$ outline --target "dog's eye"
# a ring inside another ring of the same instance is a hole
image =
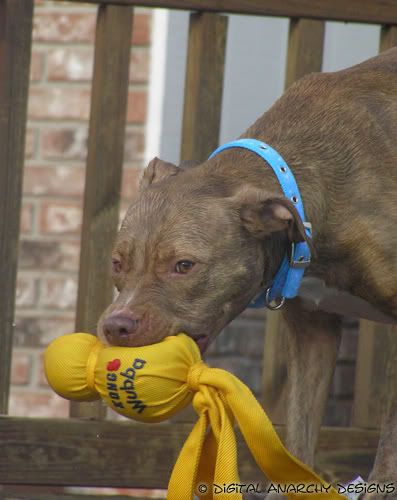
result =
[[[194,266],[195,265],[193,262],[186,260],[181,260],[183,261],[178,261],[175,266],[175,272],[179,274],[185,274],[189,272]]]
[[[116,274],[120,273],[122,269],[122,265],[120,260],[115,258],[113,258],[112,261],[112,269],[113,273],[117,273]]]

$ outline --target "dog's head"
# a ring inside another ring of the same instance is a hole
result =
[[[112,268],[114,283],[120,294],[101,316],[98,326],[98,336],[113,345],[137,346],[155,343],[163,338],[183,331],[194,338],[203,353],[210,341],[238,314],[244,309],[277,268],[289,241],[302,241],[305,237],[304,228],[292,203],[278,194],[273,195],[246,184],[243,179],[226,179],[215,172],[208,177],[204,164],[191,168],[179,167],[155,158],[147,167],[142,178],[138,196],[128,210],[117,238],[112,257]]]

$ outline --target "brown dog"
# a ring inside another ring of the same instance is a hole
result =
[[[128,211],[117,239],[113,256],[113,272],[115,284],[120,294],[104,313],[98,325],[99,336],[112,344],[133,346],[154,343],[166,336],[183,331],[195,339],[201,350],[237,315],[241,312],[264,285],[270,283],[291,243],[306,239],[302,223],[291,201],[284,197],[273,172],[260,157],[244,149],[231,149],[193,168],[179,167],[154,158],[144,172],[139,195]],[[321,279],[329,286],[363,299],[392,320],[397,320],[397,170],[397,47],[350,69],[334,73],[308,75],[293,85],[243,136],[265,141],[281,154],[294,173],[303,199],[307,220],[313,224],[314,257],[305,275]],[[309,465],[313,465],[313,456],[340,340],[340,316],[321,311],[308,312],[299,298],[287,301],[284,309],[289,328],[288,348],[290,385],[287,442],[290,450]],[[394,407],[382,436],[370,480],[397,481],[397,411]]]

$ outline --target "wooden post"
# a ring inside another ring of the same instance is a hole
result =
[[[379,428],[388,410],[390,402],[394,401],[397,394],[397,327],[383,325],[363,320],[360,324],[360,332],[356,365],[353,413],[352,424],[356,426],[367,428]]]
[[[325,22],[306,19],[290,19],[290,26],[288,48],[288,57],[287,64],[285,88],[287,88],[295,81],[307,74],[313,72],[320,72],[322,68],[323,46],[324,40],[325,26]]]
[[[380,48],[380,52],[384,51],[397,45],[397,26],[385,25],[383,25],[381,31]]]
[[[33,0],[0,0],[0,274],[1,278],[0,301],[0,413],[7,413],[9,392],[13,331],[18,248],[24,157],[24,152],[31,49],[33,6]]]
[[[285,409],[287,362],[287,329],[282,317],[282,313],[277,311],[267,311],[267,317],[264,348],[262,380],[262,399],[263,405],[273,422],[279,424],[285,423]],[[323,21],[304,19],[291,19],[290,24],[285,88],[289,87],[296,80],[308,73],[321,71],[325,25]]]
[[[273,423],[285,423],[285,414],[287,379],[287,327],[280,312],[275,311],[267,311],[266,316],[266,323],[262,375],[262,401],[265,409]]]
[[[221,15],[203,12],[191,14],[190,19],[188,54],[186,76],[181,155],[181,160],[205,160],[211,152],[218,146],[219,138],[224,69],[227,26],[227,18]]]
[[[132,27],[132,7],[102,5],[98,10],[95,46],[95,55],[89,133],[81,249],[76,326],[76,331],[95,333],[99,316],[112,301],[113,289],[110,274],[110,261],[112,247],[118,227],[119,208],[129,77],[128,76]],[[101,418],[105,411],[101,403],[71,404],[71,415],[89,418]]]

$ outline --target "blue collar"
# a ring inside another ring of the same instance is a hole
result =
[[[285,300],[296,297],[302,280],[305,269],[310,263],[311,252],[307,242],[300,242],[296,244],[292,243],[290,257],[285,256],[276,274],[271,283],[266,290],[260,292],[258,296],[254,298],[248,307],[258,308],[266,306],[272,309],[278,309],[284,304]],[[212,153],[209,158],[211,158],[222,151],[232,148],[242,148],[250,150],[266,161],[267,165],[272,168],[279,182],[285,196],[293,202],[302,220],[307,236],[312,237],[311,228],[311,224],[305,221],[305,217],[303,204],[296,181],[292,172],[285,161],[278,152],[265,143],[254,139],[238,139],[221,146]]]

